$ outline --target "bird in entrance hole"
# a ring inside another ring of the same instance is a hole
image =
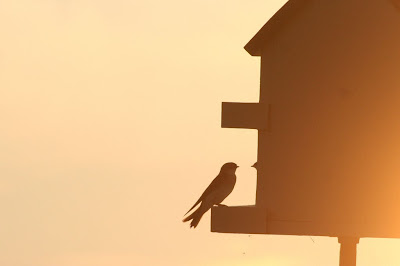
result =
[[[192,210],[199,204],[201,205],[190,215],[183,219],[183,223],[192,220],[190,226],[196,228],[203,215],[214,205],[221,206],[226,206],[220,203],[233,191],[236,181],[236,177],[235,173],[238,166],[234,163],[230,162],[224,164],[221,168],[219,173],[215,179],[211,183],[203,193],[197,201],[189,210],[185,215],[186,215]]]

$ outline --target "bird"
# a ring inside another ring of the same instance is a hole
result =
[[[258,169],[257,170],[258,165],[257,167],[257,162],[256,162],[250,167],[254,167],[257,171]]]
[[[188,214],[192,210],[199,204],[201,205],[191,214],[183,219],[183,223],[191,220],[190,228],[196,228],[202,217],[209,209],[215,205],[220,206],[227,206],[220,203],[233,191],[236,181],[236,176],[235,174],[236,170],[239,166],[233,162],[229,162],[224,164],[221,168],[219,173],[217,176],[206,189],[197,201],[189,210],[184,216]]]

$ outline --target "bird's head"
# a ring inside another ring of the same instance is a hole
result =
[[[250,167],[254,167],[257,171],[257,162],[256,162]]]
[[[236,164],[232,162],[227,162],[229,163],[225,163],[221,168],[221,172],[226,173],[235,173],[236,170],[239,166]]]

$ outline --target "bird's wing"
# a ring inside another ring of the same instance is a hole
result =
[[[203,193],[201,196],[202,200],[203,199],[208,196],[212,193],[218,190],[225,185],[225,181],[223,177],[223,175],[218,175],[211,183]]]
[[[223,179],[222,179],[219,174],[211,183],[206,189],[195,204],[194,204],[184,216],[188,213],[194,208],[202,201],[203,201],[205,197],[206,197],[214,191],[219,189],[222,185],[223,187]]]
[[[187,213],[186,212],[184,216],[187,214],[201,202],[203,197],[203,194],[198,200],[187,212]]]

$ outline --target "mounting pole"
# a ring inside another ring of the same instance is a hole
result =
[[[357,237],[338,237],[338,241],[340,244],[340,259],[339,266],[356,266],[357,245],[359,242],[359,238]]]

